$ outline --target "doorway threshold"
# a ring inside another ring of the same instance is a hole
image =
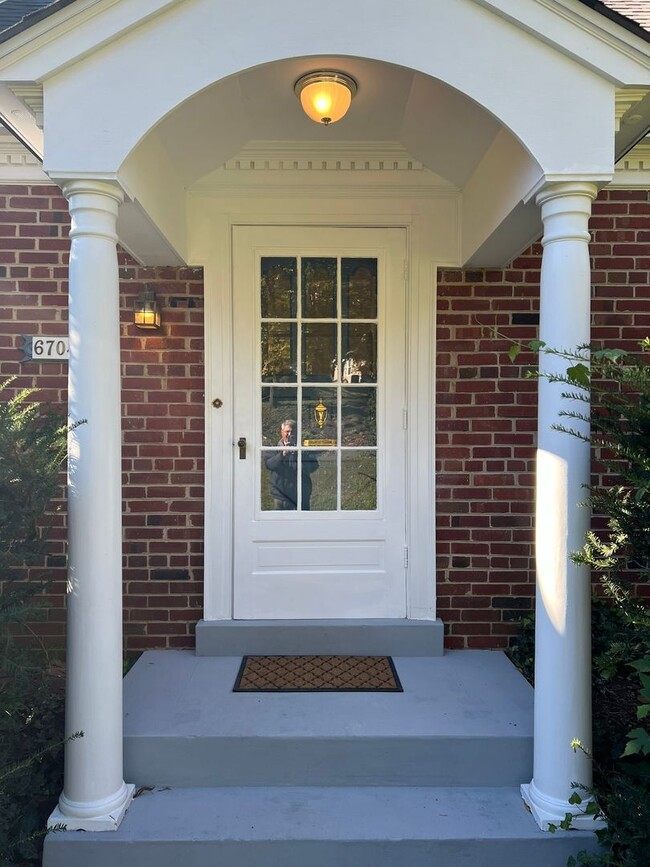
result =
[[[356,655],[384,655],[414,657],[443,656],[444,627],[441,620],[381,619],[325,619],[317,620],[200,620],[196,629],[196,656],[291,655],[299,654]]]

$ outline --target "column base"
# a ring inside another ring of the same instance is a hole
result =
[[[135,784],[124,784],[124,789],[117,804],[105,812],[100,812],[103,805],[97,805],[99,812],[84,816],[72,815],[64,810],[68,809],[72,811],[77,807],[82,807],[84,812],[89,812],[88,804],[78,805],[67,801],[62,794],[58,805],[49,817],[47,824],[48,829],[63,825],[67,831],[106,831],[117,830],[134,796]]]
[[[570,828],[576,830],[588,830],[595,831],[606,827],[606,821],[601,817],[596,818],[591,815],[585,815],[584,810],[589,802],[594,799],[585,800],[583,797],[583,803],[578,805],[550,798],[539,792],[532,782],[528,784],[521,784],[521,794],[525,804],[529,807],[531,813],[541,830],[549,831],[551,825],[559,827],[569,812],[573,817]]]

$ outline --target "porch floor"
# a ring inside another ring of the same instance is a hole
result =
[[[455,651],[440,657],[394,658],[403,693],[232,693],[241,657],[197,657],[190,651],[152,651],[144,654],[125,680],[125,779],[138,785],[205,786],[248,785],[515,785],[532,776],[532,689],[503,654],[480,651]]]
[[[585,832],[541,833],[520,799],[519,784],[530,780],[532,772],[532,689],[501,652],[453,651],[442,657],[394,657],[404,693],[232,693],[241,657],[198,657],[189,651],[154,651],[145,653],[125,679],[125,779],[143,788],[116,832],[52,833],[46,841],[44,867],[175,866],[308,867],[422,867],[433,863],[482,867],[564,867],[569,855],[595,847],[594,835]]]

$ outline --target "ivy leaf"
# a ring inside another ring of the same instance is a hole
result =
[[[629,732],[627,745],[622,755],[624,757],[640,754],[650,755],[650,735],[644,728],[635,728]]]
[[[589,368],[585,365],[579,362],[578,364],[567,368],[567,377],[569,381],[585,388],[588,388],[590,384],[590,377]]]
[[[539,340],[533,340],[528,343],[528,348],[534,352],[538,352],[542,349],[546,347],[545,341]]]
[[[650,654],[643,658],[634,662],[630,663],[630,666],[639,672],[650,673]]]
[[[574,792],[570,797],[568,800],[568,803],[574,805],[578,805],[582,803],[582,799],[577,792]]]
[[[602,360],[606,360],[615,362],[629,354],[623,349],[610,348],[612,349],[605,348],[595,351],[593,354],[593,358],[598,361]]]
[[[521,351],[521,347],[517,344],[513,344],[508,351],[508,355],[511,362],[515,362],[516,358],[517,358]]]

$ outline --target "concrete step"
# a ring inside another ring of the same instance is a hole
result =
[[[403,693],[232,693],[241,657],[196,657],[191,651],[153,651],[145,653],[125,679],[125,779],[138,785],[198,787],[235,786],[516,786],[532,778],[532,689],[503,654],[483,651],[448,652],[444,657],[393,658],[404,689]]]
[[[451,867],[565,867],[568,857],[583,848],[595,852],[594,834],[582,832],[548,834],[540,831],[526,810],[516,788],[354,788],[213,788],[168,789],[142,793],[131,805],[119,829],[113,833],[69,832],[50,834],[45,843],[44,867],[142,867],[145,863],[163,867],[307,867],[428,867],[434,864]]]
[[[444,632],[442,621],[380,619],[354,620],[329,619],[323,620],[198,621],[196,632],[196,655],[201,656],[288,655],[311,654],[336,655],[442,656]]]

